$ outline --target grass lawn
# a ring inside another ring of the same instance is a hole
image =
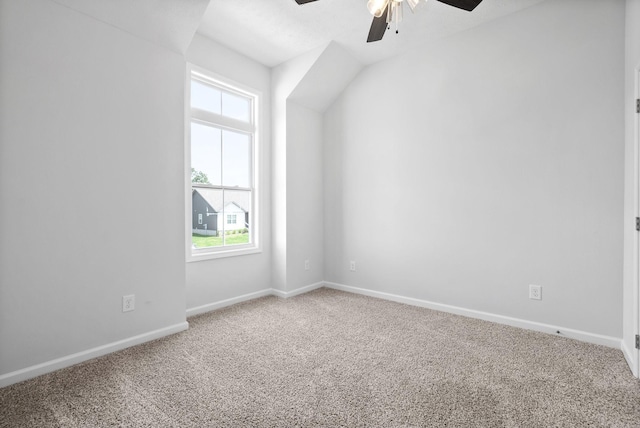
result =
[[[222,246],[223,242],[223,236],[207,236],[192,234],[192,242],[196,248],[202,248],[211,247]],[[232,245],[245,244],[249,243],[249,233],[243,233],[241,234],[233,234],[224,236],[225,240],[225,245]]]

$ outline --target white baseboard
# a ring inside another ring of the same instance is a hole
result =
[[[256,292],[250,293],[236,297],[227,299],[188,309],[186,312],[187,318],[193,316],[201,314],[222,308],[246,301],[266,296],[273,295],[273,289],[267,288]]]
[[[629,349],[623,340],[621,344],[621,349],[633,375],[638,378],[640,377],[639,368],[636,364],[636,360],[633,355],[635,351]]]
[[[323,287],[325,283],[321,281],[313,284],[295,289],[287,292],[280,290],[276,289],[272,289],[272,294],[279,297],[286,298],[292,297],[298,295],[303,294],[316,289]]]
[[[324,286],[324,282],[318,282],[313,284],[295,289],[287,292],[278,289],[268,288],[236,297],[188,309],[186,310],[187,318],[193,316],[205,313],[243,302],[270,295],[283,298],[287,298],[302,294]]]
[[[521,328],[536,331],[567,337],[581,341],[614,348],[621,349],[622,340],[618,338],[607,336],[556,326],[505,316],[449,305],[382,292],[354,287],[336,283],[328,282],[324,282],[326,287],[339,290],[406,304],[464,316]],[[562,332],[557,335],[557,331]]]
[[[174,325],[104,345],[39,364],[5,374],[0,376],[0,388],[64,368],[98,357],[153,340],[189,329],[187,321]]]
[[[191,308],[186,311],[188,317],[211,311],[242,302],[270,295],[287,298],[303,294],[322,287],[326,287],[343,291],[431,309],[531,330],[554,334],[559,330],[563,336],[590,343],[621,349],[635,376],[638,377],[638,368],[633,361],[632,354],[621,339],[555,326],[484,312],[382,292],[354,287],[330,282],[318,282],[313,284],[288,291],[270,288],[209,304]],[[0,376],[0,388],[114,352],[189,329],[186,320],[185,322],[115,342],[5,374]]]

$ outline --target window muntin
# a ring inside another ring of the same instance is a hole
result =
[[[256,167],[255,151],[257,130],[255,122],[257,95],[207,77],[192,70],[190,82],[190,102],[187,107],[190,123],[188,159],[191,172],[190,192],[191,196],[190,233],[188,260],[193,260],[259,251],[256,226],[257,220],[255,205],[256,191],[255,181]]]
[[[192,75],[190,92],[191,108],[202,110],[246,123],[252,123],[252,98],[244,95],[225,90],[211,83],[193,76]]]

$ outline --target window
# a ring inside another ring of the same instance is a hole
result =
[[[186,180],[188,185],[187,210],[187,260],[191,261],[226,256],[252,253],[260,250],[258,245],[257,190],[257,109],[259,98],[257,92],[228,83],[203,70],[191,65],[189,75],[187,105],[188,125],[186,143],[186,162],[190,177]]]

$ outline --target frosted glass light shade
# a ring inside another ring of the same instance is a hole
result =
[[[390,23],[395,22],[396,24],[402,21],[403,17],[403,7],[401,0],[391,0],[391,4],[389,6],[390,10],[387,16],[387,22]]]
[[[373,16],[377,18],[381,16],[386,8],[390,0],[369,0],[367,4],[367,7],[369,11]]]

